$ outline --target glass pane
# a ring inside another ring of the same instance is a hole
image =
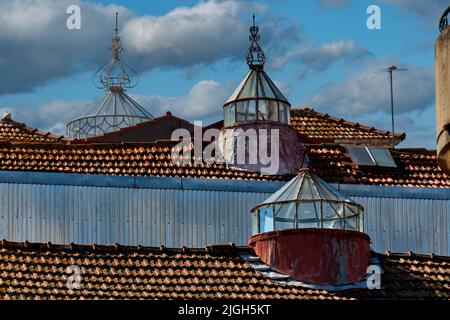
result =
[[[235,120],[235,106],[236,105],[232,104],[225,107],[224,124],[224,126],[229,126],[233,124],[234,124]]]
[[[369,151],[374,159],[375,159],[376,163],[378,166],[389,167],[396,167],[396,165],[392,157],[389,152],[386,148],[374,147],[368,147]]]
[[[258,103],[258,120],[260,120],[264,121],[268,119],[267,111],[267,107],[266,102],[265,100],[259,100]]]
[[[338,204],[326,202],[324,202],[322,206],[323,208],[323,214],[324,220],[328,220],[337,219],[343,218],[343,206],[342,204]]]
[[[278,115],[278,103],[275,101],[269,101],[271,100],[267,101],[268,111],[268,120],[275,121],[279,122]]]
[[[236,121],[239,122],[244,122],[246,119],[245,107],[243,102],[236,102]]]
[[[271,207],[265,207],[267,208],[262,208],[258,210],[259,218],[259,225],[260,233],[273,231],[273,208]]]
[[[262,97],[273,98],[273,99],[277,98],[274,93],[268,82],[266,81],[262,75],[260,77],[261,80],[260,85],[261,95]]]
[[[293,229],[295,228],[295,224],[292,222],[288,222],[280,221],[276,220],[275,223],[275,230],[280,230]]]
[[[256,118],[256,102],[253,100],[249,100],[251,101],[246,101],[244,102],[246,111],[246,120],[251,121],[255,120]]]
[[[256,97],[256,72],[253,72],[247,81],[239,96],[240,99],[252,97]]]
[[[276,205],[274,206],[275,212],[274,210],[274,215],[276,219],[285,220],[290,220],[294,221],[296,218],[296,206],[295,202],[290,202],[292,203],[288,203],[280,205]]]
[[[312,202],[301,202],[298,206],[298,227],[301,228],[311,227],[315,227],[315,228],[320,226],[320,215],[321,217],[320,208],[320,203]]]
[[[259,233],[259,216],[258,211],[251,213],[251,234],[253,235]]]
[[[289,111],[289,107],[286,105],[282,103],[279,103],[279,110],[280,114],[279,119],[281,120],[278,120],[282,123],[288,124],[289,122],[290,115],[288,115]]]
[[[349,152],[354,162],[359,165],[376,165],[376,164],[373,160],[365,147],[350,147],[350,146],[346,148]]]

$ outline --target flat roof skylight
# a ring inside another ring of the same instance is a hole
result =
[[[348,146],[347,149],[351,155],[352,159],[357,165],[368,166],[393,167],[397,167],[390,153],[386,148],[380,147],[369,146],[365,147],[355,146]]]

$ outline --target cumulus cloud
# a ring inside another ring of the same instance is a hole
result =
[[[250,19],[248,12],[257,11],[264,22],[263,45],[269,47],[275,39],[282,39],[276,47],[282,47],[284,41],[295,41],[295,31],[292,26],[284,26],[281,20],[271,15],[265,6],[236,0],[212,0],[198,3],[191,7],[179,7],[162,16],[139,16],[124,7],[113,5],[106,5],[80,0],[24,0],[18,1],[0,0],[0,24],[2,28],[0,35],[0,69],[3,75],[0,79],[0,94],[30,91],[38,86],[46,85],[50,81],[87,71],[93,71],[109,60],[107,50],[114,26],[114,12],[120,12],[120,26],[122,39],[125,47],[124,60],[135,69],[141,72],[160,67],[191,68],[197,65],[211,65],[220,59],[243,59],[248,43],[247,33]],[[70,30],[66,28],[66,20],[69,16],[66,12],[67,7],[74,4],[81,7],[81,30]],[[290,37],[284,36],[288,33],[294,35]]]
[[[307,42],[297,49],[289,51],[275,60],[272,65],[275,68],[282,68],[287,64],[292,62],[301,64],[305,68],[305,72],[312,71],[323,71],[327,69],[335,63],[341,61],[345,63],[349,63],[361,60],[372,55],[367,49],[360,47],[352,40],[342,40],[321,44],[316,44],[311,42]]]
[[[70,120],[79,116],[82,115],[87,106],[91,105],[94,101],[77,101],[55,100],[38,106],[14,105],[0,108],[0,117],[6,112],[10,112],[14,120],[25,123],[30,126],[46,131],[58,134],[65,134],[66,127],[66,123]]]
[[[75,0],[63,0],[59,1],[45,0],[25,0],[17,1],[1,0],[0,5],[0,24],[2,28],[0,35],[0,69],[2,73],[0,80],[0,94],[31,91],[34,87],[44,85],[51,80],[67,76],[77,72],[81,72],[98,65],[99,58],[103,55],[111,33],[111,21],[115,11],[120,11],[125,17],[130,15],[125,8],[111,5],[106,6],[90,3],[85,3]],[[70,30],[66,28],[66,8],[71,4],[76,4],[81,7],[82,17],[82,30]],[[104,42],[106,46],[93,45]]]
[[[231,1],[220,2],[216,1],[203,2],[191,8],[181,7],[175,9],[164,16],[153,16],[135,17],[127,22],[123,31],[123,35],[129,51],[136,56],[141,57],[140,61],[144,67],[152,67],[166,65],[186,66],[201,63],[210,63],[220,58],[233,57],[239,53],[243,53],[247,39],[242,36],[247,32],[247,25],[239,19],[243,4],[239,2]]]
[[[366,125],[386,130],[391,130],[390,97],[390,88],[388,74],[375,72],[382,66],[389,65],[385,59],[380,59],[365,70],[348,76],[345,80],[339,83],[328,83],[315,95],[301,104],[319,111],[337,116]],[[432,68],[417,68],[411,67],[408,71],[394,73],[394,92],[395,132],[407,132],[407,140],[401,146],[422,146],[435,149],[434,94],[434,72]]]
[[[223,105],[231,94],[236,84],[228,83],[221,83],[211,80],[203,80],[195,84],[185,96],[158,96],[130,95],[151,113],[156,117],[163,115],[165,112],[170,111],[176,116],[193,121],[202,120],[206,123],[217,120],[223,117]],[[79,100],[56,100],[36,106],[20,105],[2,106],[0,109],[0,116],[2,116],[7,112],[11,112],[14,120],[25,123],[31,126],[36,127],[42,130],[49,131],[59,134],[65,134],[66,127],[66,123],[73,119],[90,113],[100,101],[101,97],[95,99],[83,101]]]
[[[390,113],[390,101],[388,77],[386,73],[374,73],[375,68],[370,68],[362,72],[350,75],[343,83],[329,83],[322,88],[319,93],[306,101],[305,103],[313,107],[330,113],[339,115],[368,114],[379,111],[386,113]],[[394,74],[395,112],[399,114],[423,109],[434,103],[434,73],[432,69],[419,69],[412,68],[406,72]]]
[[[222,84],[212,80],[202,80],[193,86],[186,96],[178,97],[151,96],[133,95],[134,98],[151,112],[156,115],[165,113],[166,111],[170,111],[177,116],[191,120],[206,120],[215,119],[223,116],[223,105],[232,93],[234,86],[230,83],[226,83]]]

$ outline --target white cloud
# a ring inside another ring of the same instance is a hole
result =
[[[178,7],[164,16],[152,16],[136,17],[127,21],[123,33],[128,50],[140,58],[140,62],[146,67],[152,67],[166,65],[175,65],[182,66],[200,63],[209,63],[221,58],[229,57],[243,51],[246,45],[246,37],[242,36],[247,32],[248,24],[240,20],[244,4],[236,1],[211,1],[200,3],[193,7]]]
[[[94,102],[92,101],[77,101],[56,100],[37,106],[9,106],[0,108],[0,117],[7,111],[12,113],[12,118],[16,121],[25,123],[30,126],[35,127],[41,130],[59,134],[65,134],[66,124],[71,119],[81,116],[88,106]]]
[[[251,22],[250,12],[255,11],[259,13],[259,20],[265,22],[262,31],[262,43],[265,48],[270,48],[275,39],[279,40],[275,49],[283,47],[283,43],[295,41],[296,30],[290,26],[286,27],[281,20],[271,15],[266,6],[237,0],[218,0],[202,1],[191,7],[179,7],[162,16],[139,16],[124,7],[100,4],[81,0],[23,0],[19,1],[0,0],[0,24],[2,28],[0,35],[0,69],[3,75],[0,79],[0,94],[30,91],[51,81],[87,71],[92,72],[109,60],[107,49],[114,29],[114,12],[120,12],[120,29],[125,49],[123,60],[139,72],[146,71],[159,67],[188,68],[195,66],[210,66],[223,58],[243,61],[248,44],[248,27]],[[81,9],[81,30],[67,30],[66,25],[67,14],[65,9],[71,4],[79,5]]]
[[[343,83],[330,83],[324,86],[319,93],[305,102],[306,104],[323,111],[339,115],[370,114],[378,111],[386,113],[390,113],[390,104],[389,85],[387,73],[375,73],[372,67],[362,72],[350,75]],[[434,73],[432,69],[417,69],[411,68],[409,71],[394,74],[395,112],[399,114],[424,109],[434,103]]]
[[[373,63],[364,71],[350,75],[342,83],[328,83],[315,95],[301,104],[316,110],[366,125],[391,131],[390,93],[389,79],[387,73],[375,73],[383,66],[389,65],[387,60],[381,59]],[[408,138],[401,146],[405,147],[409,146],[435,148],[434,95],[434,71],[430,69],[412,68],[404,72],[398,72],[394,74],[394,98],[395,132],[406,132]],[[395,65],[403,65],[399,63]]]
[[[205,120],[214,119],[219,117],[223,117],[223,105],[232,93],[233,87],[230,83],[222,84],[212,80],[203,80],[193,86],[186,96],[178,97],[147,96],[137,95],[132,95],[135,99],[155,115],[159,115],[163,114],[167,111],[171,111],[174,115],[191,120]]]
[[[172,97],[156,96],[130,95],[157,118],[170,110],[176,116],[193,121],[198,120],[202,120],[206,123],[223,118],[223,104],[230,96],[234,88],[235,84],[227,83],[221,83],[211,80],[202,80],[195,84],[185,96]],[[17,121],[25,123],[30,126],[60,134],[65,134],[66,126],[67,122],[73,119],[87,114],[95,108],[101,98],[101,97],[88,101],[70,100],[56,100],[36,106],[13,105],[9,106],[2,106],[0,109],[0,116],[3,116],[6,111],[12,112],[12,118]]]
[[[0,94],[31,91],[35,87],[45,85],[48,81],[63,77],[89,69],[99,65],[100,57],[104,56],[105,48],[111,35],[112,25],[111,21],[115,11],[119,11],[125,17],[129,16],[129,12],[125,8],[111,5],[107,6],[75,0],[62,0],[58,1],[46,0],[24,0],[18,1],[0,0],[0,24],[2,28],[0,35],[0,69],[3,75],[0,79]],[[82,17],[81,30],[68,30],[66,26],[66,7],[71,4],[76,4],[81,7]],[[97,44],[104,42],[104,46]]]
[[[289,51],[275,60],[272,64],[274,68],[283,68],[287,63],[296,62],[301,64],[305,67],[306,71],[312,70],[317,71],[321,71],[325,70],[338,61],[343,61],[344,63],[348,63],[360,60],[372,54],[366,49],[360,47],[352,40],[341,40],[318,45],[311,42],[303,44],[302,46],[294,50]]]

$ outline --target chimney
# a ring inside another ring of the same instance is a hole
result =
[[[450,98],[450,92],[448,88],[450,84],[450,66],[448,62],[450,57],[450,52],[449,48],[450,40],[450,28],[448,28],[448,15],[450,12],[450,6],[442,16],[440,22],[440,34],[435,43],[435,84],[436,106],[436,122],[437,144],[437,155],[439,167],[446,173],[450,173],[450,108],[448,102]]]
[[[368,235],[359,231],[362,227],[362,218],[363,208],[358,204],[340,194],[328,184],[307,169],[302,169],[298,175],[265,201],[252,210],[254,234],[248,241],[249,245],[265,264],[269,265],[278,272],[289,275],[295,280],[306,283],[324,285],[339,285],[355,283],[360,281],[365,277],[370,257],[370,239]]]

